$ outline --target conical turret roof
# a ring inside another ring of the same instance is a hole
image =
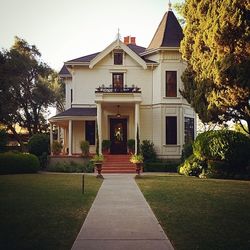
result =
[[[181,27],[176,17],[172,11],[171,9],[166,12],[161,21],[158,27],[150,44],[147,49],[147,50],[156,49],[164,47],[180,47],[180,43],[183,38],[183,32]]]

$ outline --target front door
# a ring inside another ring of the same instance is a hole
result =
[[[126,154],[127,152],[127,119],[114,118],[110,118],[110,135],[111,145],[110,150],[111,154]]]

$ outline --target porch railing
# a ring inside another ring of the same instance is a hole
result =
[[[96,88],[95,93],[141,93],[141,89],[139,87],[132,85],[131,87],[127,87],[126,85],[122,88],[115,88],[111,85],[112,86],[107,87],[104,85],[103,85]]]

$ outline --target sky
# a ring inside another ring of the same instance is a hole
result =
[[[55,70],[59,71],[65,61],[93,53],[101,51],[116,39],[119,27],[121,37],[130,35],[135,36],[137,45],[147,47],[151,40],[164,14],[168,8],[168,0],[0,0],[0,49],[8,49],[13,45],[15,36],[25,39],[28,43],[36,46],[42,55],[42,60]],[[172,4],[181,2],[184,0],[171,0]]]

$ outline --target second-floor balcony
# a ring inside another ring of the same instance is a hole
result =
[[[134,85],[130,86],[125,85],[120,87],[115,87],[111,85],[108,87],[104,85],[102,85],[95,89],[95,102],[100,103],[104,102],[111,103],[140,103],[142,100],[141,89],[138,87]]]
[[[141,89],[138,87],[134,85],[130,86],[130,87],[126,85],[122,87],[114,87],[111,85],[108,87],[103,84],[104,85],[102,85],[97,88],[96,89],[95,93],[141,93]]]

